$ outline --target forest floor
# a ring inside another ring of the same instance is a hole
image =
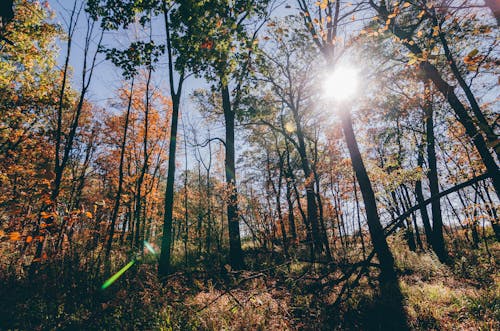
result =
[[[13,266],[3,263],[0,272],[0,330],[364,330],[377,329],[381,319],[388,318],[378,306],[376,268],[360,279],[358,286],[346,290],[341,300],[337,300],[345,282],[338,282],[347,268],[338,264],[323,265],[296,261],[286,262],[273,259],[272,254],[259,250],[246,250],[247,271],[232,272],[228,266],[210,261],[198,261],[198,267],[186,267],[179,262],[178,270],[163,283],[157,278],[155,258],[150,256],[137,263],[109,288],[102,290],[103,274],[97,271],[102,269],[91,256],[77,256],[47,263],[31,276],[20,274]],[[432,254],[410,252],[400,239],[390,242],[395,256],[410,330],[500,330],[500,275],[499,271],[500,243],[492,241],[473,250],[467,242],[457,241],[449,245],[452,261],[447,265],[441,264]],[[117,270],[127,262],[124,258],[115,261]]]

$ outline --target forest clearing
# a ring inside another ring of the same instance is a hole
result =
[[[202,0],[0,0],[0,330],[500,330],[500,0]]]

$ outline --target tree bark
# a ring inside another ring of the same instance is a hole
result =
[[[296,133],[298,141],[298,150],[300,157],[302,170],[303,170],[305,178],[306,197],[307,205],[307,214],[308,222],[311,226],[311,231],[314,251],[318,258],[323,251],[323,243],[321,238],[318,217],[318,207],[316,201],[316,196],[314,188],[314,177],[310,167],[310,164],[307,153],[304,135],[302,128],[301,121],[297,108],[291,108],[296,127]]]
[[[385,238],[384,233],[379,217],[374,192],[360,153],[353,129],[352,118],[349,111],[345,111],[341,116],[342,126],[349,153],[352,161],[352,165],[358,181],[364,202],[369,230],[375,251],[380,261],[381,273],[381,282],[397,282],[397,278],[394,266],[394,259]]]
[[[433,115],[434,114],[430,92],[430,87],[428,83],[426,83],[425,102],[426,120],[425,118],[426,128],[427,152],[429,170],[427,175],[428,177],[431,196],[435,196],[439,194],[439,182],[437,170],[437,162],[435,148],[435,141]],[[434,199],[431,204],[432,217],[433,221],[432,238],[432,242],[433,248],[440,261],[443,262],[447,261],[448,257],[443,235],[443,223],[441,209],[440,199]]]
[[[115,226],[117,218],[120,205],[121,196],[123,188],[123,181],[124,173],[123,168],[125,152],[125,148],[127,139],[127,135],[129,123],[129,117],[131,109],[134,84],[134,79],[131,80],[130,92],[125,119],[123,134],[120,150],[119,176],[118,181],[118,186],[113,210],[111,220],[109,236],[106,248],[106,254],[105,252],[106,259],[108,259],[111,251],[113,238],[115,230]],[[125,229],[122,230],[125,231]]]
[[[172,225],[174,190],[175,168],[175,158],[176,150],[178,121],[180,101],[178,96],[172,100],[172,113],[170,133],[169,153],[169,157],[167,179],[167,183],[165,195],[165,207],[164,214],[163,233],[160,258],[158,271],[160,276],[166,276],[170,271],[170,250],[172,238]]]
[[[232,109],[228,85],[221,80],[222,105],[224,113],[225,125],[225,144],[226,148],[225,159],[226,184],[229,191],[229,197],[227,207],[229,238],[230,247],[229,258],[230,264],[233,269],[240,269],[244,266],[243,255],[241,244],[239,223],[238,210],[235,161],[235,143],[234,139],[235,121],[235,114]]]
[[[415,191],[417,202],[420,206],[421,204],[420,211],[421,217],[426,237],[426,241],[429,247],[432,247],[432,229],[429,216],[426,205],[423,206],[424,198],[421,179],[418,179],[415,184]],[[423,147],[421,143],[418,150],[417,164],[421,169],[423,166],[423,160],[424,162],[423,153]]]
[[[172,113],[170,133],[168,170],[167,175],[167,183],[165,195],[165,202],[163,232],[158,270],[159,276],[164,278],[170,271],[170,262],[172,235],[172,222],[174,191],[175,169],[175,162],[177,139],[178,121],[180,104],[180,100],[184,78],[184,70],[180,73],[177,85],[177,91],[175,91],[174,84],[174,64],[172,47],[170,35],[170,21],[166,2],[163,2],[163,7],[164,21],[166,34],[169,78],[170,91],[172,103]]]
[[[384,308],[392,318],[382,321],[382,329],[406,330],[408,329],[405,312],[403,308],[403,296],[400,289],[394,263],[394,259],[387,243],[383,228],[379,218],[374,192],[360,153],[353,129],[352,120],[350,111],[345,111],[341,115],[342,126],[352,163],[353,168],[357,178],[364,202],[369,230],[375,252],[379,260],[380,264],[381,273],[379,277],[382,301]]]

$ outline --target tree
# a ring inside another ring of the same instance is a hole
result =
[[[113,237],[114,237],[115,226],[120,206],[121,196],[123,188],[124,172],[124,167],[125,149],[127,141],[127,137],[128,129],[129,125],[130,113],[132,106],[132,102],[134,87],[134,79],[132,79],[130,83],[130,88],[128,97],[127,108],[124,121],[123,130],[123,137],[121,142],[120,151],[120,155],[118,175],[118,186],[114,205],[111,218],[109,237],[106,248],[106,258],[109,258],[112,246]]]
[[[197,75],[203,74],[213,84],[213,88],[218,90],[221,96],[221,103],[225,121],[226,175],[227,189],[230,193],[227,208],[230,243],[229,261],[233,268],[238,269],[243,266],[243,258],[239,227],[236,171],[234,138],[236,114],[241,96],[244,80],[249,70],[249,56],[256,40],[256,31],[251,36],[246,23],[253,17],[265,17],[267,1],[231,1],[221,0],[208,3],[191,1],[180,4],[179,9],[175,13],[179,39],[179,43],[176,48],[183,54],[191,54],[192,56],[184,59],[184,63]],[[233,92],[233,100],[231,100],[230,84],[232,80],[235,85]],[[178,65],[183,66],[183,62]]]
[[[320,225],[318,205],[315,189],[316,179],[308,144],[311,127],[309,123],[313,115],[310,110],[314,107],[311,98],[314,94],[316,74],[314,64],[318,53],[310,50],[310,39],[305,30],[296,28],[297,20],[292,18],[288,18],[281,21],[271,21],[268,25],[270,29],[267,39],[274,42],[266,48],[261,50],[257,59],[258,69],[256,80],[268,94],[264,96],[256,95],[250,107],[250,112],[255,121],[266,125],[275,131],[279,131],[294,147],[299,155],[300,163],[304,176],[307,205],[307,226],[314,254],[311,258],[320,257],[323,251],[327,253],[327,258],[331,259],[328,242]],[[272,104],[282,104],[281,114],[276,114],[280,109]],[[284,116],[286,123],[278,123]],[[285,125],[284,131],[279,129],[281,125]],[[287,115],[283,114],[286,109]]]
[[[354,132],[350,109],[340,109],[342,127],[354,170],[357,178],[364,202],[369,230],[374,248],[380,262],[381,273],[380,278],[383,295],[387,297],[394,297],[394,303],[387,307],[394,315],[393,325],[390,327],[406,328],[406,319],[401,302],[402,295],[399,286],[394,264],[394,259],[386,241],[378,213],[374,192],[363,161]],[[318,7],[317,11],[319,15],[326,17],[326,19],[313,18],[307,1],[299,0],[300,12],[306,27],[310,32],[316,45],[323,55],[331,70],[335,59],[336,43],[339,30],[339,22],[352,15],[358,9],[359,5],[351,9],[345,10],[340,8],[340,1],[332,2],[326,1],[313,5]],[[349,107],[347,104],[339,107]]]
[[[390,8],[384,1],[378,5],[371,0],[369,0],[370,6],[378,13],[380,21],[401,43],[418,61],[418,68],[426,79],[432,81],[436,88],[448,102],[450,106],[465,129],[467,134],[473,142],[480,156],[492,179],[493,185],[498,196],[500,196],[500,179],[498,166],[494,158],[489,151],[488,146],[482,134],[475,125],[474,119],[470,116],[466,107],[458,97],[453,86],[446,82],[441,74],[435,65],[431,63],[428,57],[419,44],[413,39],[417,29],[423,20],[433,15],[427,14],[427,9],[423,9],[417,16],[417,22],[409,25],[407,29],[401,25],[405,18],[398,19],[397,14],[401,11],[400,7],[393,4]],[[441,42],[443,41],[442,32],[440,26],[433,26],[433,36],[441,36]],[[432,4],[428,10],[434,11]],[[452,67],[454,62],[449,63]]]

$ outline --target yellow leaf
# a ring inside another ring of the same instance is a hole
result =
[[[470,57],[471,58],[478,54],[479,50],[478,52],[478,49],[474,48],[476,49],[474,49],[466,55],[468,56],[466,57]]]
[[[412,5],[408,2],[404,2],[406,3],[403,3],[402,7],[405,8],[409,7]]]

